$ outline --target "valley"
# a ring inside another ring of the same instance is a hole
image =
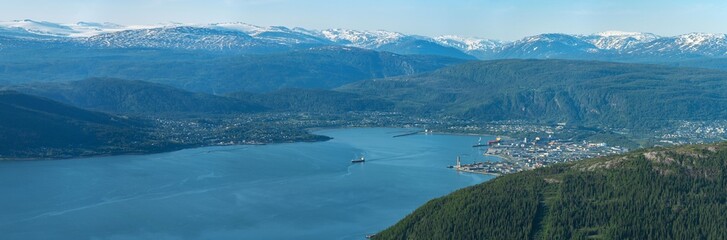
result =
[[[319,73],[315,71],[297,75],[303,88],[286,88],[265,92],[247,92],[248,87],[226,87],[227,96],[191,91],[157,83],[113,78],[91,78],[79,81],[33,82],[6,86],[1,88],[38,96],[76,107],[143,122],[144,126],[134,127],[147,133],[137,137],[132,144],[119,148],[94,149],[87,147],[42,149],[13,156],[5,154],[4,158],[60,158],[106,154],[159,152],[199,146],[249,144],[262,144],[303,141],[322,141],[328,138],[309,134],[306,129],[335,127],[417,127],[443,133],[491,134],[523,139],[553,135],[569,141],[584,141],[631,149],[647,146],[698,143],[719,141],[725,138],[723,119],[727,119],[727,113],[723,107],[727,102],[727,85],[720,79],[727,79],[727,74],[720,71],[655,65],[565,60],[494,60],[478,62],[468,62],[423,73],[340,83],[321,89],[315,83]],[[100,146],[112,141],[99,138]]]
[[[59,236],[72,239],[238,239],[242,236],[265,239],[482,239],[725,239],[727,144],[727,34],[702,33],[660,35],[644,32],[607,31],[590,34],[548,33],[498,40],[449,34],[426,36],[391,31],[256,25],[238,22],[188,24],[172,22],[147,25],[84,22],[59,23],[26,19],[0,22],[0,173],[0,192],[10,197],[0,201],[0,239],[44,239]]]

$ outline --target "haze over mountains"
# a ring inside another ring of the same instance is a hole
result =
[[[299,50],[290,52],[253,55],[220,55],[204,51],[178,51],[158,49],[95,49],[68,47],[44,48],[48,47],[39,43],[39,47],[8,49],[0,52],[4,57],[0,59],[0,84],[13,84],[33,82],[66,81],[78,80],[95,77],[106,77],[149,81],[173,86],[191,91],[221,94],[240,91],[255,92],[269,92],[284,88],[317,88],[322,89],[338,87],[352,82],[367,79],[416,74],[463,62],[461,59],[436,56],[413,55],[409,56],[355,48],[333,46]]]
[[[390,112],[418,117],[450,117],[475,121],[521,120],[547,124],[566,123],[578,126],[628,130],[641,133],[664,127],[675,121],[708,121],[725,119],[727,115],[723,106],[727,103],[725,73],[721,71],[681,67],[727,69],[727,36],[716,34],[689,34],[673,37],[663,37],[646,33],[606,32],[589,35],[543,34],[511,42],[453,36],[426,37],[386,31],[364,31],[341,29],[312,30],[282,27],[262,27],[241,23],[225,23],[190,25],[123,26],[110,23],[88,23],[62,24],[29,20],[0,22],[0,88],[38,96],[83,109],[127,116],[193,116],[231,114],[322,113],[335,115],[353,112]],[[549,59],[544,60],[522,60],[522,58]],[[191,145],[206,143],[198,140]]]
[[[537,58],[554,58],[629,61],[678,61],[687,59],[727,57],[727,38],[726,34],[690,33],[677,36],[663,36],[647,33],[613,31],[584,35],[549,33],[526,37],[513,42],[455,36],[428,37],[387,31],[365,31],[342,29],[313,30],[280,26],[262,27],[244,23],[186,24],[165,24],[145,26],[123,26],[111,23],[95,23],[81,22],[73,24],[65,24],[28,20],[19,20],[0,23],[0,52],[11,47],[31,46],[41,41],[46,46],[79,46],[106,49],[126,49],[133,48],[212,51],[219,53],[267,53],[326,46],[343,46],[405,54],[436,55],[466,59]]]
[[[66,82],[32,83],[0,87],[47,98],[86,109],[118,114],[204,114],[274,112],[344,113],[352,111],[393,111],[415,116],[450,116],[481,121],[520,120],[547,123],[567,123],[577,126],[593,126],[630,129],[635,132],[651,131],[668,125],[672,121],[703,121],[727,119],[727,81],[727,74],[723,71],[644,64],[567,60],[531,60],[512,59],[463,63],[433,71],[410,75],[403,74],[382,78],[345,81],[326,86],[316,84],[318,75],[301,72],[300,83],[297,88],[283,87],[280,82],[271,82],[279,87],[274,91],[250,92],[241,87],[268,80],[270,75],[250,76],[250,80],[226,85],[230,93],[221,95],[187,91],[169,86],[140,81],[100,78]]]
[[[532,153],[543,153],[531,161],[552,153],[566,161],[562,151],[587,151],[586,147],[540,148],[560,141],[610,147],[613,151],[659,143],[682,144],[681,140],[724,141],[727,113],[727,35],[695,33],[666,37],[648,33],[607,32],[585,35],[546,33],[510,42],[457,36],[428,37],[385,31],[363,31],[343,29],[314,30],[276,26],[261,27],[243,23],[177,24],[138,26],[83,22],[68,24],[24,20],[0,22],[0,159],[53,159],[125,153],[148,153],[203,146],[326,141],[329,137],[310,134],[307,129],[326,127],[414,126],[443,131],[498,135],[524,139],[503,148],[532,145]],[[562,164],[506,176],[432,201],[373,239],[544,239],[593,238],[724,239],[725,206],[727,145],[721,144],[642,150],[624,155]],[[723,135],[670,134],[685,123]],[[548,133],[548,143],[539,139]],[[671,135],[655,139],[662,132]]]
[[[579,125],[622,127],[645,130],[663,127],[666,122],[673,120],[708,120],[727,119],[727,75],[724,71],[690,68],[678,68],[661,65],[567,60],[531,60],[512,59],[472,62],[444,68],[425,74],[359,81],[342,87],[337,90],[383,99],[397,104],[397,109],[414,114],[436,115],[441,114],[485,121],[518,119],[531,121],[564,122]]]

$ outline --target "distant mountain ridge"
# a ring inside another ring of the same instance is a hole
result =
[[[300,88],[331,89],[359,80],[417,74],[464,62],[460,59],[437,56],[411,55],[401,55],[349,47],[329,46],[278,53],[258,54],[223,55],[205,51],[187,51],[152,49],[90,49],[79,47],[64,47],[51,44],[37,43],[29,48],[10,47],[0,51],[0,85],[7,85],[37,82],[63,82],[98,77],[141,80],[173,86],[189,91],[222,94],[240,91],[253,92],[269,92],[285,88]],[[3,42],[0,36],[0,49]]]
[[[727,82],[727,72],[714,70],[691,68],[677,68],[661,65],[570,60],[533,60],[510,59],[472,62],[444,68],[425,74],[359,81],[342,87],[336,90],[372,97],[395,103],[395,109],[412,114],[455,116],[486,121],[509,120],[518,119],[532,121],[554,123],[565,122],[575,125],[604,126],[646,131],[664,126],[671,120],[701,121],[727,118]]]
[[[38,83],[12,87],[12,90],[43,97],[85,109],[121,114],[201,114],[238,113],[257,112],[265,109],[261,106],[244,101],[202,93],[194,93],[159,84],[139,81],[105,78],[93,78],[79,81],[55,83]]]
[[[384,30],[368,31],[345,29],[333,29],[315,30],[278,26],[264,27],[243,23],[184,24],[174,23],[143,26],[122,26],[117,24],[80,22],[72,24],[65,24],[28,20],[18,20],[0,23],[0,37],[21,41],[50,41],[99,48],[140,48],[212,51],[226,53],[267,53],[326,46],[346,46],[404,54],[438,55],[466,59],[545,58],[646,61],[667,57],[674,60],[727,57],[727,34],[691,33],[675,36],[660,36],[649,33],[612,31],[596,33],[588,35],[549,33],[530,36],[511,42],[480,38],[463,37],[450,35],[433,37],[406,34]]]

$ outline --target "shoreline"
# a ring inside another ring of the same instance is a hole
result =
[[[502,138],[504,140],[513,140],[514,138],[508,136],[502,135],[496,135],[484,133],[484,134],[471,133],[467,133],[453,132],[441,131],[443,132],[430,132],[426,134],[441,135],[446,135],[465,136],[489,136],[497,138],[498,137]]]
[[[484,172],[473,171],[471,170],[455,169],[455,171],[460,172],[476,174],[488,175],[496,177],[502,176],[503,174],[496,173]]]
[[[83,159],[99,157],[133,156],[149,155],[156,154],[176,152],[188,149],[192,149],[210,147],[222,147],[245,146],[262,146],[272,144],[302,143],[319,142],[325,142],[333,139],[329,137],[325,140],[315,141],[292,141],[284,142],[262,143],[235,144],[225,145],[202,144],[198,145],[192,145],[172,148],[161,150],[137,151],[131,151],[103,153],[96,154],[80,155],[65,157],[20,157],[16,158],[10,157],[0,157],[0,163],[5,162],[16,162],[39,161],[60,161],[74,159]]]
[[[272,144],[323,142],[329,141],[334,138],[325,135],[321,135],[328,138],[324,140],[308,141],[291,141],[264,143],[237,144],[225,145],[204,144],[173,147],[155,150],[138,150],[100,153],[95,154],[67,156],[33,157],[0,157],[0,162],[15,162],[38,161],[57,161],[73,159],[82,159],[98,157],[131,156],[147,155],[174,152],[189,149],[208,147],[243,146],[258,146]],[[345,129],[383,128],[407,130],[420,130],[415,133],[407,134],[403,137],[422,134],[427,135],[440,135],[463,136],[488,136],[495,137],[495,135],[468,133],[446,132],[424,132],[425,129],[419,128],[413,128],[389,126],[383,126],[355,127],[323,127],[305,128],[304,130],[313,135],[320,135],[316,132],[319,132],[328,130]],[[511,160],[505,156],[488,154],[487,156],[493,156],[505,160]],[[509,138],[505,136],[502,138]]]

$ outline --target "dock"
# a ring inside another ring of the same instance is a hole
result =
[[[393,136],[393,138],[402,137],[406,136],[415,135],[424,131],[416,131],[414,132],[406,133]]]

